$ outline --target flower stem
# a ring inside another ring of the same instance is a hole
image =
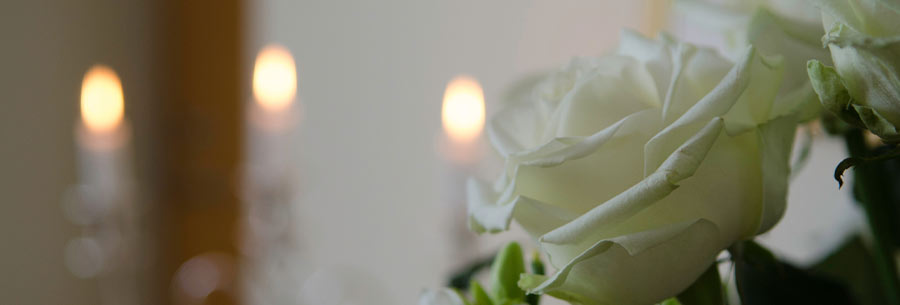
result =
[[[892,187],[896,184],[882,161],[868,162],[855,166],[853,171],[855,180],[854,184],[855,192],[865,212],[873,237],[874,258],[887,303],[893,305],[900,305],[900,282],[894,258],[894,247],[895,233],[891,224],[894,208],[898,198],[893,198]],[[855,129],[845,133],[845,141],[851,158],[868,158],[871,154],[865,143],[863,130]]]

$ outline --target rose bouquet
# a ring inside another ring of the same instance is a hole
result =
[[[900,289],[894,257],[900,236],[897,206],[900,196],[892,187],[900,178],[896,141],[900,116],[900,4],[894,1],[856,0],[796,2],[800,14],[789,14],[780,6],[764,1],[729,3],[682,2],[693,11],[706,16],[724,16],[734,54],[720,54],[716,50],[679,41],[666,33],[654,40],[625,30],[614,53],[594,58],[578,58],[519,93],[488,124],[487,133],[495,149],[505,160],[503,172],[495,182],[471,180],[468,185],[469,226],[478,233],[506,231],[513,220],[529,234],[553,271],[545,274],[540,257],[533,258],[529,272],[518,244],[510,244],[493,260],[489,291],[476,282],[451,289],[427,291],[420,304],[537,304],[543,294],[576,304],[618,305],[667,304],[726,304],[718,264],[724,261],[733,263],[739,302],[750,304],[900,304]],[[851,157],[837,165],[835,177],[855,165],[855,190],[869,217],[873,237],[850,262],[865,265],[854,276],[800,268],[782,262],[752,239],[776,225],[785,211],[794,139],[799,125],[821,118],[829,130],[846,137]],[[874,145],[862,140],[867,129],[884,140]],[[812,24],[808,16],[821,12],[822,25]],[[863,277],[878,287],[859,288]]]

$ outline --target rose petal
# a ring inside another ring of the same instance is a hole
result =
[[[661,32],[659,40],[652,40],[644,37],[640,34],[630,30],[623,30],[618,54],[633,57],[642,62],[654,83],[658,96],[662,101],[663,119],[666,124],[670,123],[682,114],[711,89],[727,72],[733,64],[715,51],[708,48],[698,48],[687,44],[677,43],[671,36]]]
[[[665,95],[667,86],[671,81],[673,66],[671,53],[671,49],[676,46],[676,43],[666,35],[661,35],[661,40],[655,40],[645,37],[641,34],[629,29],[622,29],[620,36],[620,42],[617,50],[617,54],[634,58],[643,64],[644,67],[653,83],[647,85],[648,89],[652,87],[660,106]]]
[[[533,150],[513,154],[508,158],[510,162],[517,164],[522,164],[531,166],[546,167],[554,166],[570,160],[577,159],[584,157],[595,151],[613,137],[626,122],[638,123],[637,121],[652,123],[652,121],[639,119],[640,116],[647,116],[646,113],[655,113],[652,108],[642,112],[629,115],[608,127],[587,137],[575,137],[557,138]]]
[[[652,304],[674,295],[686,288],[712,263],[720,249],[720,240],[717,226],[712,222],[702,219],[674,224],[654,230],[640,232],[597,242],[567,263],[552,276],[542,281],[534,281],[526,277],[519,282],[530,293],[551,293],[558,292],[583,304],[606,304],[631,305]]]
[[[514,217],[519,225],[528,232],[530,236],[541,236],[577,218],[579,215],[558,207],[525,197],[520,196],[516,203],[518,204],[514,212]]]
[[[843,41],[833,39],[830,48],[837,72],[840,76],[844,85],[854,99],[853,104],[869,107],[881,116],[891,122],[893,126],[900,126],[900,93],[900,49],[900,35],[887,39],[869,39],[865,42]]]
[[[747,42],[757,48],[762,54],[771,55],[782,55],[785,59],[785,74],[784,81],[781,87],[781,93],[786,93],[799,87],[808,82],[808,77],[806,73],[806,62],[810,59],[816,59],[821,61],[830,62],[830,54],[822,45],[821,38],[824,34],[820,20],[813,23],[795,19],[790,16],[780,16],[764,8],[757,10],[749,24]]]
[[[595,187],[595,183],[610,181],[606,190],[609,194],[599,194],[610,198],[618,188],[623,190],[640,178],[639,168],[641,157],[632,153],[646,141],[655,129],[654,118],[658,117],[658,110],[650,109],[630,115],[609,127],[589,137],[556,139],[531,151],[523,152],[510,157],[507,174],[496,187],[480,181],[470,180],[467,188],[470,226],[476,232],[494,232],[506,230],[515,207],[514,201],[524,199],[516,197],[521,195],[532,200],[555,205],[572,212],[583,212],[594,206],[596,202],[580,202],[567,199],[577,195],[590,196],[580,198],[596,198],[596,191],[605,191]],[[634,147],[631,151],[624,149],[599,149],[611,140],[627,136]],[[577,164],[565,164],[566,162],[587,157],[586,166]],[[617,170],[618,177],[607,175],[605,170]],[[564,191],[556,191],[558,185],[567,185]],[[582,181],[582,183],[569,183],[573,181]]]
[[[759,127],[759,146],[761,150],[762,176],[762,208],[759,226],[753,234],[761,234],[773,227],[782,217],[786,208],[787,191],[790,174],[790,158],[797,124],[797,120],[790,116],[784,116],[771,121]]]
[[[608,57],[601,66],[593,70],[590,74],[578,79],[573,87],[563,99],[547,121],[544,131],[544,139],[550,139],[558,137],[588,136],[604,129],[630,114],[659,105],[658,98],[653,92],[652,83],[646,71],[636,64],[632,58],[624,57]]]
[[[653,108],[627,116],[623,121],[593,135],[573,143],[569,140],[559,140],[554,144],[555,154],[547,156],[544,152],[521,156],[521,162],[515,159],[509,159],[507,171],[516,183],[514,194],[525,196],[578,213],[582,213],[593,208],[596,204],[614,196],[642,179],[641,165],[643,158],[640,153],[642,147],[658,128],[659,109]],[[572,144],[567,146],[561,145],[564,141]]]
[[[713,117],[724,117],[726,130],[730,134],[735,134],[755,127],[757,123],[768,121],[768,112],[773,102],[780,78],[781,68],[779,59],[761,57],[753,47],[749,47],[742,58],[713,90],[675,121],[649,140],[644,149],[645,161],[644,168],[645,176],[655,171],[664,160],[683,142],[698,131]]]
[[[673,76],[673,84],[669,87],[670,93],[666,95],[664,123],[668,125],[686,112],[698,101],[708,94],[729,71],[732,67],[733,63],[719,55],[714,49],[691,47],[685,44],[683,58],[680,59],[682,67],[681,73]]]
[[[490,185],[476,179],[469,179],[467,182],[467,200],[469,219],[469,225],[470,229],[477,233],[489,232],[493,233],[507,230],[518,198],[510,200],[501,200],[501,194],[497,193]],[[513,182],[510,186],[514,186]]]
[[[900,4],[895,1],[871,0],[812,0],[813,4],[821,9],[823,14],[835,19],[838,22],[848,25],[859,32],[867,33],[869,35],[879,37],[886,36],[897,33],[900,28],[900,19],[896,18],[898,13],[900,13]],[[824,25],[827,28],[831,26],[830,21]]]
[[[723,119],[717,118],[710,121],[700,132],[685,143],[663,163],[660,169],[637,184],[607,201],[599,205],[572,221],[544,235],[539,239],[546,250],[553,253],[564,253],[559,257],[551,257],[551,263],[557,266],[563,261],[570,259],[572,255],[581,252],[596,241],[611,237],[607,235],[610,229],[623,222],[668,195],[677,188],[680,181],[693,175],[695,170],[700,166],[724,127]]]
[[[519,104],[509,105],[495,115],[487,124],[486,132],[490,141],[499,154],[505,158],[512,154],[523,150],[532,146],[539,141],[539,137],[543,132],[542,124],[538,124],[544,119],[534,106],[526,103],[517,103]]]

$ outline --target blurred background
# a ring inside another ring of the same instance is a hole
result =
[[[598,55],[613,48],[623,27],[652,35],[665,26],[681,38],[714,46],[717,40],[696,31],[685,21],[669,16],[669,1],[426,1],[152,0],[14,1],[0,3],[0,95],[0,287],[1,304],[412,304],[422,289],[444,286],[449,274],[470,260],[490,255],[502,239],[527,239],[520,233],[476,239],[465,228],[463,182],[466,176],[494,177],[500,162],[481,135],[481,127],[516,81],[565,64],[571,57]],[[845,154],[839,141],[816,136],[809,164],[797,174],[804,185],[793,185],[786,219],[762,240],[779,255],[798,264],[814,261],[857,225],[858,212],[830,178],[831,169]],[[443,105],[453,97],[459,87],[461,106]]]

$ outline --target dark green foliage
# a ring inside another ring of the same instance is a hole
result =
[[[717,264],[713,263],[691,286],[677,296],[677,300],[683,305],[724,305],[724,300],[722,286]]]
[[[811,271],[803,270],[779,261],[767,250],[761,246],[751,241],[738,243],[730,250],[734,258],[736,283],[743,305],[764,305],[845,304],[849,305],[856,304],[847,288],[839,282]]]
[[[878,283],[879,277],[871,254],[860,237],[854,236],[848,240],[835,251],[812,268],[817,273],[839,280],[846,285],[859,305],[877,305],[886,304],[882,285]]]

